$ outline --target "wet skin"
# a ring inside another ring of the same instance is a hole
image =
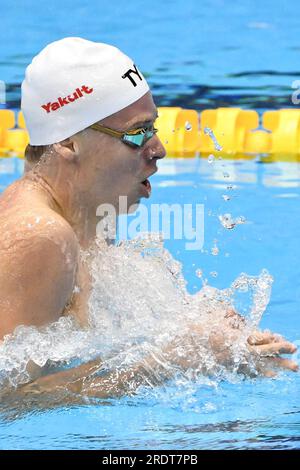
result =
[[[148,195],[142,182],[157,171],[157,160],[165,157],[165,149],[156,135],[149,140],[143,148],[134,149],[125,145],[119,139],[89,129],[53,145],[51,151],[43,157],[40,163],[33,166],[27,165],[25,176],[7,188],[0,198],[0,337],[13,332],[19,324],[40,326],[50,323],[71,312],[82,326],[87,324],[87,304],[91,286],[88,265],[80,259],[79,252],[93,246],[99,219],[96,214],[99,204],[110,204],[119,212],[119,195],[126,196],[128,207],[139,202],[141,198]],[[123,131],[154,123],[157,112],[150,91],[138,101],[117,113],[103,120],[101,124],[116,130]],[[270,333],[255,333],[249,342],[249,350],[258,357],[295,352],[295,347],[283,339]],[[79,385],[78,391],[97,394],[93,388],[94,384],[85,381],[95,364],[80,368],[83,379],[77,377],[76,369],[64,372],[54,377],[43,378],[34,385],[43,389],[43,383],[47,381],[47,387],[55,387],[58,379],[64,388],[76,374]],[[222,349],[225,340],[236,332],[236,327],[232,327],[225,308],[223,314],[224,322],[219,330],[222,334],[211,339],[211,347],[217,352]],[[165,351],[171,361],[183,368],[189,366],[177,356],[177,344],[171,345]],[[294,362],[274,356],[273,364],[292,370],[298,369]],[[196,325],[191,325],[191,335],[198,335],[199,341],[203,336],[203,330]],[[272,375],[272,365],[267,365],[261,373]],[[113,393],[108,379],[107,395]],[[99,394],[106,393],[102,381]],[[220,362],[230,360],[219,355]],[[138,374],[140,369],[138,364],[133,373]],[[231,316],[239,318],[234,311]],[[118,386],[125,383],[118,380]],[[113,390],[117,387],[114,381]]]
[[[79,260],[79,250],[91,247],[96,235],[96,228],[99,218],[96,214],[97,208],[100,204],[111,204],[119,212],[119,196],[126,196],[128,207],[139,202],[147,193],[142,182],[157,171],[156,161],[165,156],[165,150],[156,134],[141,148],[131,148],[116,138],[88,129],[58,144],[54,144],[51,154],[45,156],[40,163],[28,169],[24,176],[5,190],[0,199],[0,338],[14,330],[19,324],[40,326],[52,322],[72,310],[80,324],[85,324],[87,320],[87,313],[86,309],[90,286],[88,267]],[[149,91],[141,99],[117,113],[101,121],[102,125],[122,131],[141,127],[146,124],[153,124],[158,113]],[[73,293],[75,284],[80,292]]]

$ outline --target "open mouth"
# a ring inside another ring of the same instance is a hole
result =
[[[148,179],[144,179],[146,180],[142,181],[142,184],[146,189],[148,197],[150,196],[151,192],[151,184],[149,180]]]

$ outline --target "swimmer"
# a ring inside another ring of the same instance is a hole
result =
[[[165,157],[165,150],[156,133],[155,124],[157,110],[146,80],[132,60],[115,47],[78,38],[66,38],[50,44],[41,51],[27,68],[22,87],[22,108],[31,142],[26,149],[24,176],[5,190],[0,199],[0,339],[13,332],[18,325],[41,327],[57,320],[62,316],[73,314],[81,327],[88,325],[88,301],[91,290],[91,279],[88,266],[80,257],[80,251],[94,246],[98,221],[97,206],[109,203],[120,214],[119,196],[127,197],[127,207],[137,205],[143,197],[150,198],[151,186],[149,179],[157,170],[157,161]],[[130,376],[140,377],[142,384],[145,368],[139,364],[115,379],[113,370],[106,378],[94,376],[101,366],[101,360],[96,360],[76,368],[39,378],[24,387],[24,392],[38,392],[62,387],[85,395],[106,396],[128,393],[126,387]],[[277,367],[297,371],[296,363],[279,355],[294,353],[295,346],[277,335],[266,332],[254,332],[248,339],[249,352],[257,357],[263,374],[272,375]],[[238,314],[224,307],[222,334],[210,342],[217,352],[230,335],[242,328],[242,321]],[[184,369],[193,363],[192,356],[188,364],[176,354],[176,343],[169,345],[163,352],[175,364]],[[196,325],[192,325],[184,341],[200,341],[204,331]],[[152,358],[148,358],[148,370],[155,370],[161,366]],[[169,375],[164,371],[164,380]],[[225,360],[219,355],[220,362]]]

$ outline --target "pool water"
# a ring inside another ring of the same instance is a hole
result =
[[[25,68],[37,52],[48,43],[66,36],[81,36],[91,40],[111,43],[133,57],[149,81],[157,106],[179,106],[199,110],[224,106],[234,106],[261,111],[291,106],[292,83],[300,78],[299,59],[299,33],[300,3],[272,0],[236,2],[230,5],[224,0],[194,0],[141,1],[95,2],[92,8],[81,0],[44,2],[42,8],[36,9],[36,0],[20,1],[1,0],[0,79],[6,83],[6,103],[0,106],[18,110],[20,106],[20,87]],[[166,387],[142,391],[135,397],[66,406],[29,407],[21,401],[2,402],[0,406],[0,449],[298,449],[300,424],[299,374],[283,373],[275,379],[242,379],[238,376],[211,378],[171,383]],[[144,204],[157,203],[204,204],[204,244],[202,249],[187,252],[184,240],[171,239],[164,242],[176,260],[180,260],[189,293],[194,294],[206,283],[219,289],[226,289],[242,273],[257,277],[265,268],[273,278],[271,298],[259,327],[279,332],[300,346],[299,287],[300,270],[298,240],[300,231],[300,164],[296,162],[275,162],[259,157],[248,160],[218,160],[212,163],[203,158],[169,159],[160,162],[160,171],[152,179],[152,198]],[[0,192],[23,173],[22,159],[0,159]],[[223,228],[218,216],[230,213],[233,218],[244,217],[246,221],[230,230]],[[236,305],[246,316],[249,312],[249,302],[246,294],[236,297]],[[0,362],[6,359],[0,347]],[[158,294],[166,295],[163,289]]]
[[[120,0],[113,5],[101,1],[93,3],[92,12],[89,4],[80,0],[74,0],[43,2],[43,8],[36,8],[36,0],[20,1],[1,0],[0,52],[0,77],[7,85],[7,103],[10,108],[20,108],[20,84],[24,76],[24,70],[34,55],[50,42],[66,36],[81,36],[91,40],[110,43],[120,48],[134,59],[148,80],[158,105],[180,106],[195,109],[212,108],[223,106],[240,106],[253,109],[271,109],[291,106],[292,82],[300,78],[299,61],[299,19],[300,7],[299,2],[283,2],[279,0],[244,0],[228,6],[227,0],[203,0],[200,7],[198,0],[167,0],[162,3],[158,0],[152,0],[151,5],[145,0]],[[40,23],[44,28],[37,28]]]
[[[275,379],[262,378],[243,380],[237,376],[227,380],[212,380],[204,377],[198,382],[189,381],[173,383],[155,390],[141,390],[135,397],[93,402],[80,405],[25,410],[21,402],[2,406],[0,422],[0,447],[18,449],[85,449],[231,449],[235,448],[284,449],[299,448],[300,407],[299,402],[300,381],[299,374],[283,372]],[[265,267],[274,278],[271,299],[260,326],[280,333],[300,345],[299,301],[300,297],[297,235],[299,231],[300,181],[300,163],[265,162],[259,157],[252,160],[216,160],[211,164],[205,158],[182,159],[166,159],[160,162],[159,173],[153,177],[152,203],[186,203],[195,202],[204,204],[204,218],[205,226],[203,250],[188,251],[184,249],[184,240],[167,240],[166,245],[174,257],[182,262],[188,290],[192,293],[200,289],[203,281],[220,289],[226,288],[242,272],[256,277]],[[2,159],[0,163],[0,184],[2,189],[22,172],[22,161],[15,159]],[[244,217],[246,222],[229,231],[222,226],[218,216],[225,213]],[[212,246],[218,246],[219,254],[212,254]],[[204,272],[201,279],[195,273],[200,269]],[[225,201],[222,195],[228,195],[230,200]],[[242,309],[244,302],[237,299]]]

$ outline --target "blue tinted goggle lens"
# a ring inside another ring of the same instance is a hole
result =
[[[131,145],[137,146],[139,147],[143,145],[144,141],[145,134],[135,134],[137,135],[124,134],[123,139],[122,137],[123,142],[133,144]]]
[[[153,135],[158,131],[155,129],[151,130],[144,130],[136,134],[124,134],[122,138],[122,141],[131,145],[139,147],[143,146],[147,141],[153,137]]]

